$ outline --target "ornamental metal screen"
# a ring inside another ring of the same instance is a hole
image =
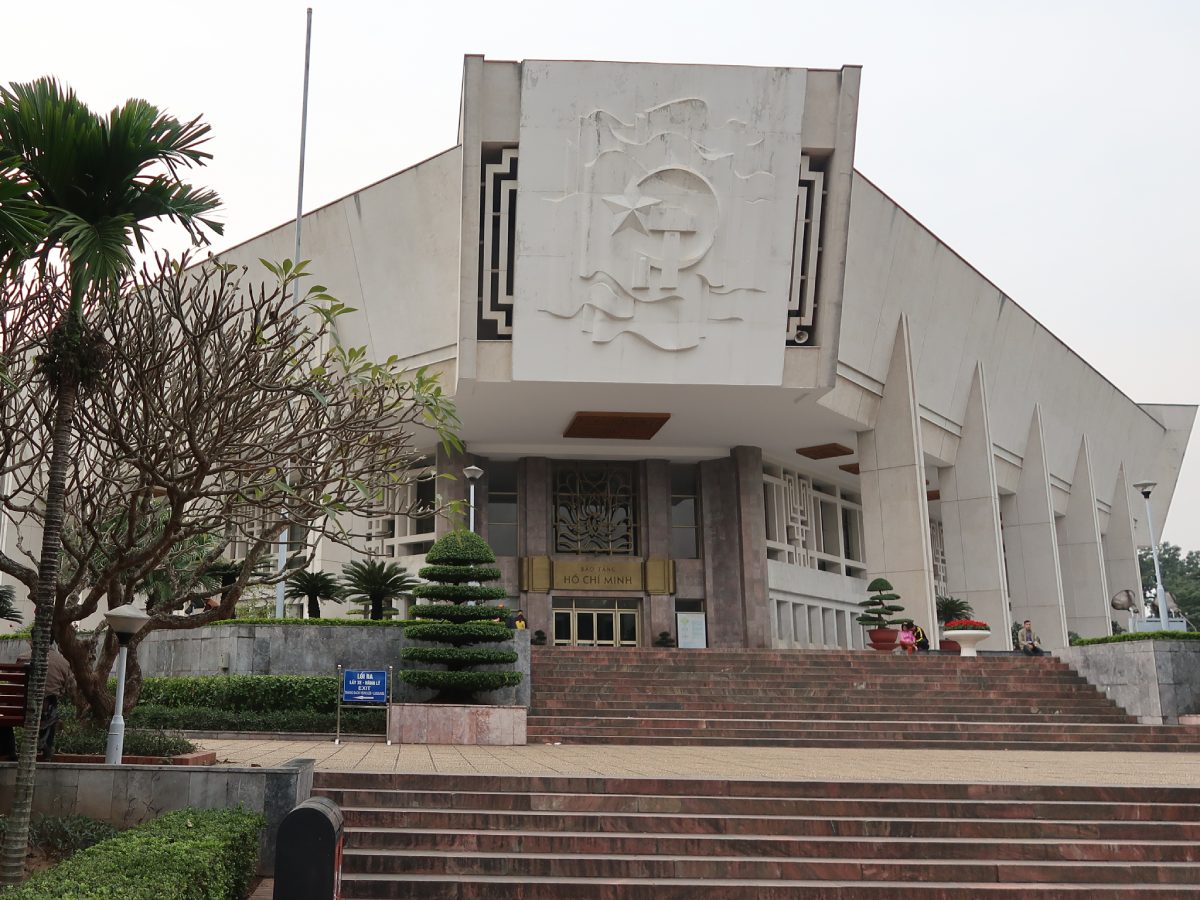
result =
[[[555,468],[554,493],[554,516],[555,552],[564,553],[622,555],[636,555],[638,551],[637,534],[637,480],[635,467],[628,464],[600,462],[560,463]]]

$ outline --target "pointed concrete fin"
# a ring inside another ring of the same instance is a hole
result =
[[[919,424],[919,408],[916,393],[908,318],[902,315],[898,324],[886,380],[876,419],[875,432],[876,467],[882,469],[905,465],[918,465],[923,467],[924,457]]]
[[[1111,620],[1108,614],[1108,591],[1088,438],[1084,436],[1080,441],[1062,533],[1063,543],[1060,549],[1064,595],[1069,629],[1085,637],[1101,637],[1111,634]]]
[[[1013,613],[1017,621],[1030,617],[1042,636],[1046,649],[1056,649],[1067,646],[1067,628],[1056,530],[1045,450],[1040,406],[1034,406],[1015,498],[1013,522],[1006,521],[1004,530]]]
[[[1142,596],[1142,586],[1138,561],[1133,515],[1135,499],[1130,487],[1124,463],[1118,469],[1112,496],[1108,521],[1103,539],[1109,599],[1122,590],[1132,590],[1137,598]],[[1113,615],[1119,617],[1127,614],[1113,611]]]

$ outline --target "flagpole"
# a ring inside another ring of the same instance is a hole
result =
[[[300,260],[302,232],[302,219],[308,100],[311,52],[312,8],[306,10],[306,33],[299,162],[297,202],[295,225],[295,245],[292,265],[298,265]],[[280,619],[284,618],[285,598],[285,584],[282,577],[286,567],[289,544],[290,526],[286,523],[279,539],[277,558],[277,572],[281,578],[276,584],[275,607],[275,616]]]

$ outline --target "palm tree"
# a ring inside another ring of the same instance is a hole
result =
[[[22,621],[22,617],[15,607],[15,593],[14,588],[10,585],[0,586],[0,620],[10,621],[19,623]]]
[[[339,603],[344,602],[341,586],[334,575],[321,571],[313,572],[302,570],[294,574],[288,579],[285,596],[291,599],[307,599],[308,618],[317,619],[321,618],[320,600],[328,600]]]
[[[382,620],[386,614],[396,615],[396,611],[390,607],[391,601],[406,595],[421,582],[409,574],[406,569],[395,563],[386,563],[376,560],[352,562],[343,567],[342,580],[343,590],[348,599],[364,606],[362,614],[368,615],[371,620]],[[390,609],[385,611],[385,602]]]
[[[0,87],[0,273],[21,278],[31,266],[42,271],[56,261],[65,267],[70,287],[69,303],[61,321],[49,336],[41,366],[53,402],[41,553],[35,590],[27,716],[9,823],[0,860],[0,884],[15,884],[22,876],[34,784],[34,763],[59,569],[67,474],[70,466],[75,413],[79,396],[100,381],[105,357],[102,337],[88,326],[86,311],[97,304],[116,301],[119,281],[133,268],[133,245],[144,251],[150,220],[166,218],[180,224],[198,244],[209,230],[221,234],[221,226],[206,216],[221,203],[214,192],[195,188],[179,179],[180,170],[204,164],[211,156],[200,149],[210,129],[197,118],[183,123],[143,100],[132,99],[101,116],[52,78]]]

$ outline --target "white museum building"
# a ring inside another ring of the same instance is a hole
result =
[[[428,500],[466,497],[465,466],[477,465],[477,527],[497,551],[511,600],[555,644],[646,647],[663,631],[714,647],[862,647],[864,634],[854,619],[871,577],[889,578],[908,614],[935,638],[935,596],[961,596],[993,630],[983,649],[1008,649],[1010,622],[1030,617],[1049,648],[1111,631],[1113,594],[1140,588],[1136,549],[1150,542],[1136,481],[1151,480],[1154,523],[1164,523],[1197,407],[1135,403],[854,168],[860,71],[551,61],[505,62],[465,59],[458,139],[448,150],[305,216],[303,254],[331,293],[358,310],[342,339],[440,372],[459,409],[466,455],[449,457],[429,441],[429,469],[457,476],[412,487]],[[372,524],[369,548],[415,569],[443,519],[394,516]],[[293,228],[289,223],[221,256],[234,263],[292,256]]]

